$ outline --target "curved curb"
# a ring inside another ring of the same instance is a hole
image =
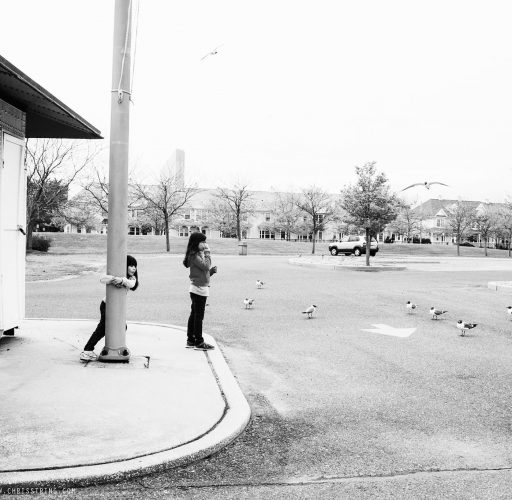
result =
[[[172,449],[136,458],[96,465],[43,470],[0,473],[0,488],[27,488],[44,487],[65,488],[117,481],[192,463],[215,453],[227,445],[243,432],[250,419],[251,413],[250,407],[237,382],[230,370],[215,339],[209,335],[204,335],[208,342],[214,344],[217,349],[203,353],[207,359],[226,406],[223,417],[211,430],[197,439]],[[154,323],[136,322],[145,325],[171,326]]]
[[[391,264],[389,265],[369,265],[371,266],[352,265],[334,264],[327,262],[322,263],[322,261],[318,262],[310,262],[303,260],[299,258],[292,258],[288,260],[288,264],[305,267],[309,267],[324,268],[334,270],[350,270],[371,272],[374,271],[399,271],[407,269],[405,266],[400,266]]]

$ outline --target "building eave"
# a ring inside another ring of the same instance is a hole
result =
[[[101,132],[54,96],[0,55],[0,98],[24,112],[26,116],[26,130],[25,134],[27,138],[59,138],[82,139],[102,139]]]

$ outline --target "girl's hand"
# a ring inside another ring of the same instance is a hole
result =
[[[111,284],[118,287],[121,286],[123,281],[122,278],[116,277],[114,277],[111,282]]]

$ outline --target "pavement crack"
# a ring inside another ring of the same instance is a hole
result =
[[[314,478],[292,478],[279,481],[251,481],[231,483],[216,483],[173,485],[172,487],[182,490],[196,489],[215,488],[260,487],[293,486],[304,486],[318,484],[341,483],[345,482],[365,480],[376,481],[418,475],[416,476],[435,474],[488,472],[511,471],[512,467],[498,467],[496,468],[466,468],[444,469],[414,470],[395,473],[367,475],[341,476],[321,476]]]

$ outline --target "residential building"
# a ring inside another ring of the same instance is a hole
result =
[[[307,229],[306,221],[307,217],[300,216],[293,230],[285,231],[278,219],[279,215],[276,205],[278,198],[288,194],[268,191],[249,191],[251,210],[242,217],[242,238],[247,239],[289,239],[303,241],[308,241],[312,238]],[[174,236],[187,237],[193,232],[198,231],[203,232],[210,239],[236,236],[236,232],[233,217],[228,214],[221,214],[226,219],[223,223],[219,222],[220,214],[212,214],[212,205],[218,198],[219,190],[203,188],[198,190],[183,209],[173,217],[171,226]],[[162,234],[162,226],[155,221],[151,221],[146,212],[146,205],[138,199],[133,189],[129,189],[130,202],[128,210],[128,231],[129,235],[150,234]],[[72,200],[77,204],[87,206],[94,204],[98,207],[96,216],[89,218],[90,222],[78,224],[74,223],[65,224],[64,231],[68,233],[81,233],[85,232],[100,233],[106,233],[108,220],[107,214],[99,208],[99,204],[90,193],[82,190]],[[329,241],[342,235],[334,225],[326,224],[325,228],[317,234],[317,241]],[[318,214],[317,222],[323,223],[323,214]],[[100,192],[102,187],[96,186],[96,193]]]
[[[412,209],[412,214],[416,219],[417,223],[410,236],[416,238],[429,239],[432,244],[449,244],[456,243],[456,234],[451,226],[449,221],[450,213],[459,202],[465,207],[479,215],[489,211],[497,213],[506,206],[502,203],[488,203],[480,201],[455,200],[451,199],[430,199]],[[398,232],[391,223],[382,235],[383,240],[389,239],[396,242],[400,242],[404,241],[408,235]],[[480,244],[482,239],[477,226],[474,223],[467,232],[466,237],[468,241]],[[488,243],[491,247],[499,243],[505,243],[506,239],[497,232],[489,236]]]

